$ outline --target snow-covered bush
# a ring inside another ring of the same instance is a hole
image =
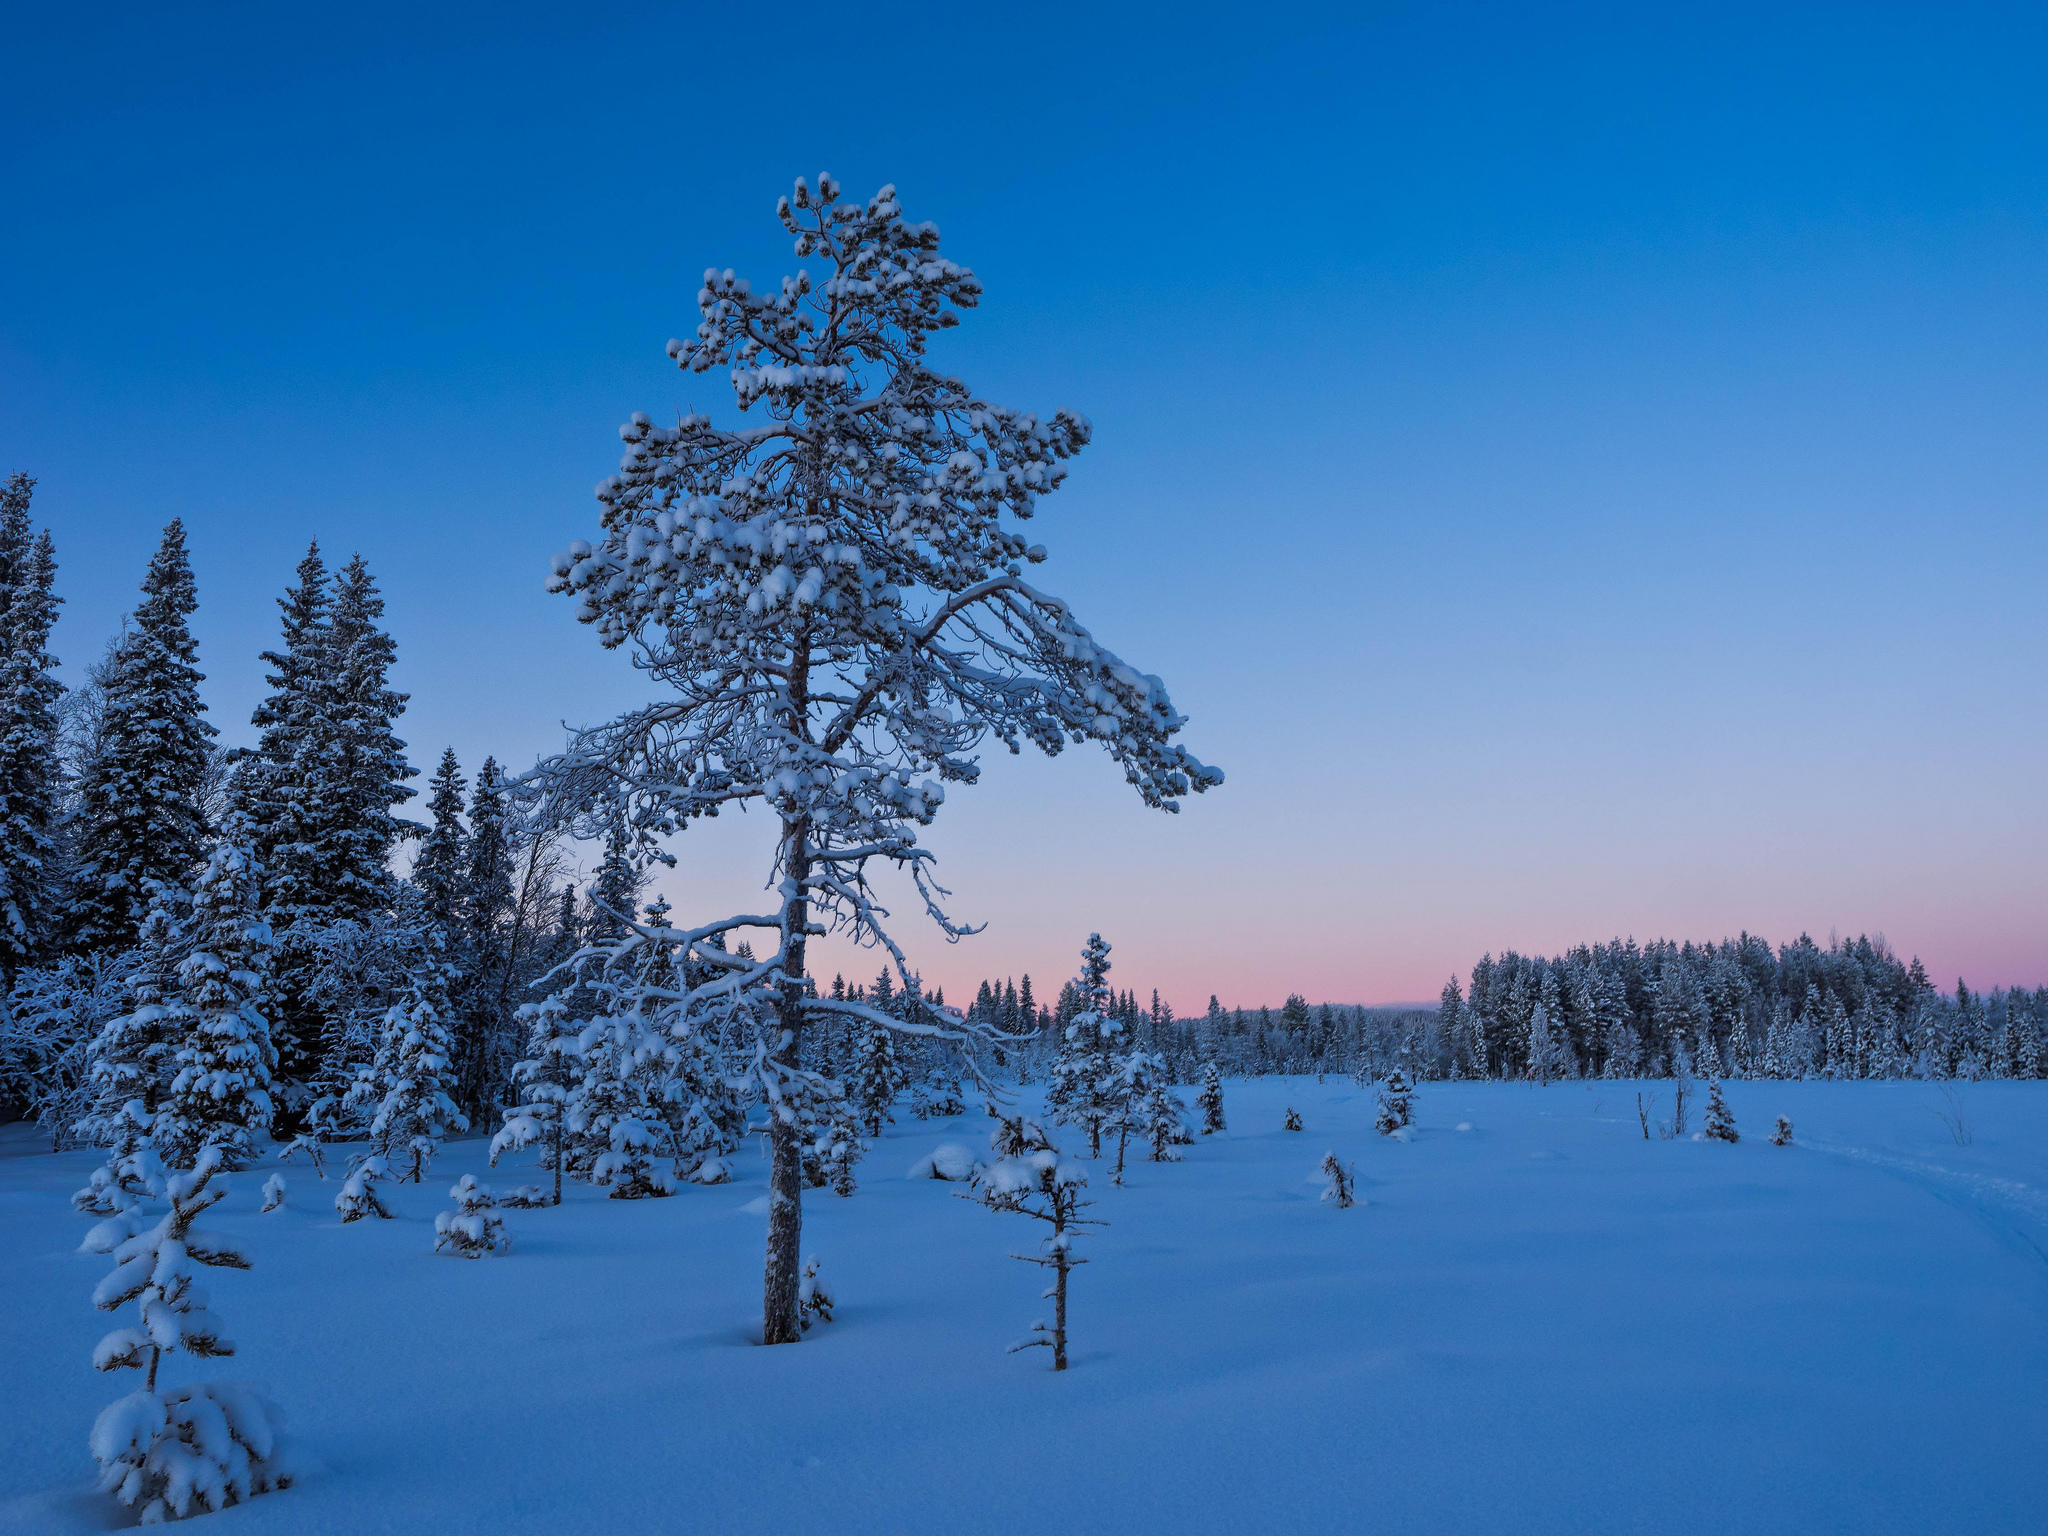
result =
[[[91,1449],[100,1467],[100,1487],[137,1512],[143,1523],[223,1508],[291,1482],[282,1460],[278,1413],[259,1391],[246,1386],[213,1382],[166,1389],[158,1378],[166,1357],[181,1354],[205,1360],[234,1353],[194,1281],[194,1266],[247,1269],[248,1258],[220,1235],[193,1227],[195,1219],[226,1196],[221,1147],[206,1145],[190,1171],[171,1175],[164,1181],[165,1216],[145,1231],[130,1211],[103,1221],[87,1235],[83,1250],[112,1255],[116,1266],[94,1291],[95,1306],[110,1312],[134,1304],[137,1324],[109,1332],[94,1349],[94,1366],[101,1371],[132,1369],[144,1372],[143,1387],[105,1408],[92,1428]]]
[[[1725,1101],[1720,1081],[1709,1078],[1708,1083],[1708,1103],[1703,1131],[1704,1139],[1735,1143],[1740,1139],[1735,1120]]]
[[[472,1259],[509,1251],[512,1240],[502,1217],[495,1212],[498,1202],[488,1187],[479,1183],[473,1174],[464,1173],[451,1188],[450,1195],[455,1202],[454,1208],[436,1214],[434,1251]]]
[[[999,1116],[990,1144],[996,1161],[975,1173],[971,1196],[991,1210],[1025,1215],[1049,1227],[1036,1252],[1012,1257],[1053,1271],[1053,1281],[1041,1297],[1055,1303],[1052,1321],[1036,1321],[1029,1336],[1010,1347],[1012,1352],[1038,1346],[1052,1349],[1054,1371],[1067,1370],[1069,1274],[1084,1261],[1073,1254],[1073,1243],[1080,1230],[1105,1224],[1079,1214],[1090,1205],[1082,1194],[1088,1180],[1080,1165],[1063,1160],[1041,1126],[1020,1116]]]
[[[1354,1192],[1355,1174],[1351,1168],[1339,1160],[1334,1151],[1329,1151],[1321,1162],[1320,1170],[1328,1182],[1321,1198],[1341,1209],[1349,1208],[1356,1203]]]
[[[1303,1130],[1303,1122],[1298,1112],[1290,1106],[1286,1109],[1283,1124],[1283,1129],[1290,1132],[1299,1132]]]
[[[1197,1103],[1202,1113],[1202,1135],[1223,1132],[1226,1128],[1223,1096],[1219,1071],[1215,1061],[1205,1063]]]
[[[554,1203],[548,1191],[540,1186],[530,1184],[517,1186],[496,1196],[496,1204],[503,1209],[537,1209],[547,1207]]]
[[[366,1154],[353,1160],[334,1204],[344,1224],[370,1217],[389,1220],[392,1214],[378,1190],[377,1184],[389,1178],[389,1164],[381,1154]]]
[[[1768,1139],[1771,1145],[1781,1147],[1793,1145],[1793,1125],[1788,1117],[1779,1115],[1773,1131]]]
[[[817,1129],[805,1158],[805,1181],[808,1186],[818,1188],[828,1187],[841,1196],[850,1196],[857,1189],[855,1169],[867,1150],[853,1116],[843,1111]]]
[[[957,1143],[941,1143],[912,1165],[907,1173],[907,1178],[960,1182],[970,1182],[983,1163],[971,1150]]]
[[[261,1213],[270,1213],[284,1207],[287,1190],[286,1180],[281,1174],[274,1172],[263,1182]]]

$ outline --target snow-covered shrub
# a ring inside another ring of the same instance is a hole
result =
[[[377,1189],[378,1183],[389,1177],[389,1164],[382,1155],[370,1154],[354,1159],[334,1203],[344,1225],[370,1216],[389,1220],[392,1214]]]
[[[1303,1130],[1303,1122],[1298,1112],[1290,1106],[1286,1109],[1283,1124],[1283,1129],[1292,1132],[1299,1132]]]
[[[262,1198],[261,1213],[273,1212],[284,1207],[287,1190],[286,1180],[281,1174],[273,1172],[262,1185]]]
[[[1355,1175],[1352,1169],[1339,1160],[1334,1151],[1329,1151],[1321,1162],[1320,1171],[1329,1180],[1321,1198],[1341,1209],[1349,1208],[1355,1204],[1354,1185]]]
[[[1197,1102],[1202,1114],[1202,1135],[1224,1132],[1226,1125],[1220,1075],[1216,1062],[1211,1061],[1204,1064],[1202,1082]]]
[[[496,1213],[497,1201],[488,1187],[479,1183],[473,1174],[464,1173],[449,1190],[456,1207],[436,1214],[434,1251],[473,1259],[509,1251],[512,1240],[502,1217]]]
[[[806,1331],[816,1322],[832,1322],[835,1299],[820,1276],[820,1262],[814,1254],[806,1262],[802,1271],[798,1298],[801,1327]]]
[[[1708,1103],[1702,1135],[1706,1139],[1735,1144],[1740,1139],[1735,1120],[1725,1101],[1720,1081],[1709,1078],[1708,1083]]]
[[[515,1187],[496,1196],[496,1204],[503,1209],[533,1209],[544,1208],[554,1203],[548,1191],[540,1186],[528,1184]]]
[[[1788,1117],[1779,1115],[1773,1131],[1768,1139],[1771,1145],[1781,1147],[1793,1145],[1793,1125]]]
[[[1073,1243],[1080,1230],[1105,1224],[1079,1214],[1090,1205],[1081,1194],[1087,1183],[1085,1171],[1076,1163],[1063,1161],[1041,1126],[1022,1117],[999,1116],[990,1144],[997,1160],[975,1174],[971,1197],[994,1211],[1020,1214],[1041,1222],[1050,1229],[1035,1254],[1011,1256],[1053,1271],[1053,1281],[1041,1298],[1054,1301],[1053,1321],[1038,1320],[1027,1337],[1010,1347],[1012,1353],[1035,1346],[1052,1349],[1054,1371],[1067,1370],[1068,1279],[1072,1269],[1085,1262],[1073,1254]]]
[[[982,1162],[969,1148],[956,1143],[948,1142],[940,1144],[912,1165],[907,1174],[907,1178],[960,1182],[971,1182]]]
[[[867,1150],[852,1114],[843,1112],[817,1130],[804,1161],[806,1183],[812,1187],[829,1187],[840,1196],[850,1196],[856,1189],[855,1169]]]
[[[135,1304],[137,1325],[118,1328],[103,1337],[94,1351],[94,1366],[101,1371],[142,1370],[144,1387],[106,1407],[92,1427],[91,1449],[100,1467],[100,1487],[137,1512],[144,1523],[225,1507],[291,1482],[282,1460],[278,1413],[261,1393],[247,1386],[215,1382],[164,1390],[158,1376],[167,1355],[216,1358],[235,1352],[194,1283],[194,1266],[247,1269],[247,1257],[218,1234],[193,1227],[195,1219],[226,1196],[221,1147],[203,1146],[191,1171],[167,1177],[163,1191],[168,1210],[156,1225],[143,1231],[132,1210],[100,1222],[86,1237],[84,1251],[112,1255],[117,1267],[94,1289],[94,1305],[109,1312]]]
[[[702,1185],[717,1185],[729,1182],[732,1177],[732,1166],[729,1158],[713,1154],[704,1157],[688,1175],[690,1181]]]

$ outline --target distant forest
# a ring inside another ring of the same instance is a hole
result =
[[[1436,1009],[1312,1005],[1297,993],[1279,1007],[1224,1009],[1214,996],[1201,1017],[1178,1018],[1155,990],[1146,1004],[1131,990],[1115,993],[1114,1012],[1136,1039],[1165,1059],[1177,1082],[1194,1082],[1208,1060],[1229,1074],[1338,1073],[1373,1080],[1396,1068],[1423,1078],[1541,1078],[1670,1076],[1680,1068],[1705,1076],[1796,1078],[2039,1078],[2047,1060],[2048,988],[1975,991],[1959,979],[1952,994],[1941,994],[1917,959],[1902,962],[1881,939],[1862,937],[1821,947],[1807,934],[1779,947],[1745,932],[1717,943],[1611,940],[1547,958],[1506,952],[1481,958],[1466,981],[1450,980]],[[1070,981],[1050,1007],[1035,1003],[1028,976],[1021,983],[984,981],[973,1003],[974,1014],[1006,1033],[1035,1037],[1020,1053],[1025,1071],[1044,1059],[1081,1003]]]

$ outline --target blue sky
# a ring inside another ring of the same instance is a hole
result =
[[[1172,683],[1193,747],[1231,780],[1176,820],[1145,814],[1102,761],[1004,762],[950,805],[932,837],[977,940],[919,948],[949,987],[988,972],[1064,975],[1090,927],[1118,943],[1119,978],[1176,1002],[1425,997],[1488,948],[1552,949],[1598,936],[1877,931],[1973,984],[2048,981],[2048,109],[2048,14],[2029,8],[1357,8],[1251,14],[1184,7],[905,11],[638,7],[630,24],[565,20],[561,8],[117,8],[9,17],[0,136],[0,470],[29,469],[60,546],[64,659],[85,662],[118,624],[159,527],[176,513],[192,527],[211,702],[230,738],[245,730],[280,590],[307,538],[366,556],[387,585],[419,764],[446,743],[522,763],[640,687],[540,586],[548,555],[587,529],[626,414],[726,404],[664,357],[712,263],[770,280],[794,265],[771,209],[794,176],[830,170],[855,194],[892,180],[989,290],[942,358],[993,399],[1088,413],[1098,438],[1041,518],[1051,578],[1106,640]],[[678,902],[720,902],[757,884],[767,828],[742,822],[692,842],[671,885]]]

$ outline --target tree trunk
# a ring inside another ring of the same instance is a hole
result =
[[[802,1329],[799,1309],[802,1171],[801,1127],[777,1117],[770,1124],[770,1204],[764,1279],[763,1343],[773,1345],[800,1341]],[[809,871],[808,829],[802,822],[785,823],[789,853],[787,874],[798,894],[785,906],[784,952],[786,977],[776,1005],[782,1042],[775,1059],[792,1068],[800,1062],[803,1021],[802,994],[808,913],[802,890]]]

